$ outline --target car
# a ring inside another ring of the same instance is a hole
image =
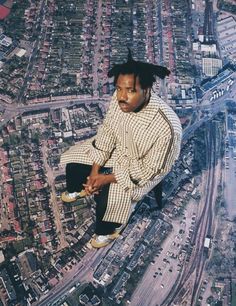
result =
[[[161,284],[161,288],[164,288],[164,284]]]

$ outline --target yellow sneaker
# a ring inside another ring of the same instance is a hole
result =
[[[85,191],[86,190],[81,190],[83,191],[70,193],[67,191],[63,192],[61,195],[61,199],[63,202],[70,203],[74,202],[79,199],[85,197],[87,195]]]
[[[95,248],[101,248],[106,246],[113,242],[116,239],[121,235],[117,232],[112,233],[114,234],[104,235],[96,235],[96,233],[90,241],[91,246]]]

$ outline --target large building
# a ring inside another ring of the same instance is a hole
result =
[[[201,46],[201,52],[203,52],[211,54],[216,54],[217,52],[216,44],[212,43],[214,44],[210,44],[202,43]]]
[[[217,58],[205,57],[203,57],[202,60],[202,65],[203,73],[207,76],[213,77],[213,76],[217,75],[218,71],[222,68],[222,60]]]

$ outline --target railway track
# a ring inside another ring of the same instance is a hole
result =
[[[209,125],[209,130],[206,136],[206,154],[208,169],[208,174],[206,188],[205,190],[206,194],[206,200],[201,215],[195,226],[196,230],[192,239],[192,244],[194,247],[189,263],[186,267],[181,276],[178,280],[178,284],[174,286],[165,300],[162,304],[163,305],[173,306],[175,304],[176,300],[181,298],[180,295],[182,289],[187,287],[187,286],[193,273],[195,272],[194,282],[192,286],[191,285],[192,291],[191,304],[189,305],[194,305],[202,275],[207,258],[204,255],[204,241],[206,236],[211,233],[213,218],[213,211],[214,207],[213,202],[213,192],[216,181],[216,178],[214,174],[214,170],[216,163],[216,157],[215,153],[216,147],[216,141],[215,132],[213,126],[214,123],[210,122]]]

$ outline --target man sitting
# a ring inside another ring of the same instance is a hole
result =
[[[180,152],[182,129],[179,119],[173,110],[158,96],[152,90],[152,86],[155,81],[155,75],[163,79],[170,71],[164,67],[133,60],[129,50],[128,62],[116,65],[109,71],[108,76],[114,78],[114,84],[116,89],[114,93],[103,123],[99,128],[96,136],[80,144],[73,146],[61,156],[61,163],[66,165],[66,175],[67,191],[62,194],[62,201],[67,202],[72,202],[83,196],[93,194],[96,202],[96,223],[95,234],[90,244],[96,248],[104,247],[119,236],[119,231],[127,222],[131,212],[131,204],[140,200],[160,182],[171,169]]]

